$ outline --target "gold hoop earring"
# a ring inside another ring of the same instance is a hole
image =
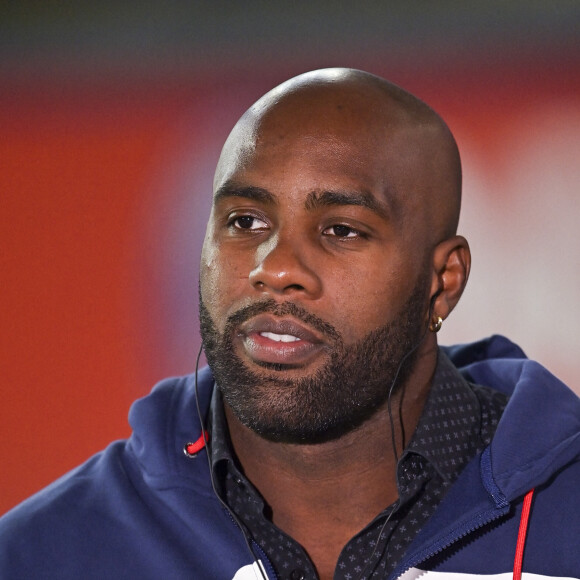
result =
[[[431,320],[431,322],[429,326],[429,330],[432,332],[437,333],[441,329],[443,320],[440,316],[436,316],[434,315]]]

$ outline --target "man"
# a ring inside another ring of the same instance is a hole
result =
[[[213,204],[202,254],[200,277],[200,318],[203,343],[209,366],[193,376],[165,381],[131,409],[132,437],[111,447],[5,516],[0,527],[0,570],[4,578],[251,578],[312,579],[415,578],[422,574],[453,578],[487,574],[518,578],[521,568],[532,577],[580,577],[578,484],[580,480],[580,406],[576,395],[502,337],[445,350],[438,348],[436,333],[460,299],[471,266],[468,243],[456,234],[461,196],[461,168],[456,144],[447,126],[429,107],[398,87],[362,71],[331,69],[304,74],[270,91],[244,114],[226,141],[215,174]]]

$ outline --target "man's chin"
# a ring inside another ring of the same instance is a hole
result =
[[[261,437],[272,442],[285,444],[304,445],[313,445],[325,443],[339,438],[357,427],[352,425],[336,424],[338,425],[323,426],[308,424],[306,419],[298,424],[281,423],[279,415],[275,418],[270,418],[259,421],[254,420],[245,425]]]
[[[270,441],[288,444],[318,444],[337,439],[358,427],[373,415],[380,406],[376,400],[365,406],[357,406],[344,401],[340,404],[336,404],[340,398],[331,396],[336,393],[336,388],[331,391],[318,387],[306,389],[303,381],[292,380],[280,373],[270,371],[267,376],[259,377],[250,391],[228,390],[222,391],[226,403],[236,418],[244,425],[260,436]]]

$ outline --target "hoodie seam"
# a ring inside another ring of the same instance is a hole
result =
[[[495,479],[503,482],[511,477],[523,475],[534,467],[537,461],[543,457],[542,455],[537,455],[534,459],[530,461],[523,466],[509,470],[505,470],[496,474]],[[552,456],[550,460],[544,466],[534,479],[538,479],[543,473],[549,473],[551,476],[555,471],[553,467],[559,465],[558,469],[562,468],[563,466],[560,461],[560,453],[556,456]],[[580,436],[580,434],[576,434],[575,436],[568,439],[566,443],[562,442],[560,449],[562,453],[575,445]],[[565,463],[564,465],[569,465],[579,460],[576,458]],[[527,491],[531,487],[528,482],[525,487],[519,486]],[[535,486],[541,485],[546,482],[542,481],[537,482]]]
[[[171,418],[175,418],[176,414],[179,410],[178,401],[182,392],[184,389],[184,385],[187,381],[187,377],[181,377],[172,389],[168,407],[168,411],[165,422],[165,435],[164,439],[165,449],[164,448],[165,457],[170,457],[169,462],[171,471],[181,476],[174,448],[176,441],[176,426],[174,421],[172,422]]]

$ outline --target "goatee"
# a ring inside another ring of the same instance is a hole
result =
[[[219,333],[200,295],[200,327],[206,358],[225,401],[243,424],[269,440],[290,443],[318,443],[330,440],[358,427],[386,403],[393,386],[405,384],[416,359],[417,347],[426,331],[427,308],[426,302],[427,283],[422,279],[417,282],[409,298],[391,322],[370,332],[356,343],[346,346],[339,332],[331,325],[293,302],[277,303],[270,298],[241,309],[228,318],[223,334]],[[251,370],[235,352],[233,338],[239,324],[261,313],[270,313],[275,316],[292,316],[322,333],[330,345],[328,362],[311,375],[291,380],[282,375],[283,365],[267,365],[268,368]]]

